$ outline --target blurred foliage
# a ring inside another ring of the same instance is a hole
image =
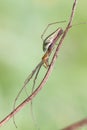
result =
[[[54,31],[57,27],[61,26],[61,27],[65,28],[69,18],[71,11],[73,1],[61,0],[0,0],[0,120],[4,118],[7,114],[11,112],[13,103],[15,98],[23,83],[28,74],[31,72],[41,59],[42,55],[44,54],[42,50],[42,42],[40,37],[43,31],[47,24],[53,22],[57,21],[66,20],[67,22],[51,26],[46,35],[50,34],[50,32]],[[87,36],[86,38],[87,30],[87,24],[82,24],[78,26],[73,26],[69,32],[60,51],[58,59],[53,71],[47,83],[41,92],[35,97],[33,107],[37,122],[41,130],[57,130],[75,122],[84,118],[87,116]],[[34,130],[38,129],[34,126],[28,104],[23,110],[18,113],[15,117],[16,122],[18,126],[18,130],[28,129]],[[78,3],[74,19],[73,24],[75,24],[87,21],[87,15],[86,10],[87,12],[87,0],[79,0]],[[10,130],[8,129],[16,130],[12,121],[11,120],[5,124],[0,130]],[[18,102],[20,103],[25,97],[23,93]],[[40,74],[42,78],[45,71],[44,67],[43,70]],[[79,130],[83,130],[87,129],[85,127]]]

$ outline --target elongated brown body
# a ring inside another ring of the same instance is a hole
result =
[[[63,32],[62,28],[58,28],[57,30],[52,33],[47,37],[46,38],[43,43],[43,51],[46,52],[42,58],[43,64],[44,62],[47,68],[49,65],[48,60],[53,48],[54,48],[54,46],[57,41],[63,33]]]

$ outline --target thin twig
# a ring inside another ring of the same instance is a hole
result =
[[[74,0],[74,2],[71,14],[68,25],[67,26],[59,42],[59,43],[58,47],[57,47],[51,62],[49,69],[48,68],[47,72],[44,77],[40,84],[28,98],[27,98],[18,106],[7,116],[0,122],[0,126],[4,125],[9,119],[10,119],[19,111],[27,104],[33,99],[44,86],[46,83],[49,77],[50,76],[54,66],[57,59],[58,53],[60,48],[63,43],[63,41],[65,37],[68,32],[70,27],[72,24],[72,22],[73,18],[76,5],[76,1],[78,0]]]
[[[77,128],[87,125],[87,118],[84,119],[73,124],[67,127],[62,129],[63,130],[77,130]]]

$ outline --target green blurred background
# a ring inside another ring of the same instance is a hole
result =
[[[68,21],[71,11],[72,5],[74,0],[15,0],[0,0],[0,121],[8,114],[12,111],[14,100],[28,74],[31,72],[41,59],[42,55],[44,54],[42,50],[42,41],[40,37],[47,24],[52,22],[64,20]],[[36,119],[37,123],[41,130],[57,130],[73,123],[86,117],[87,115],[87,25],[82,24],[84,25],[74,26],[69,32],[60,51],[59,56],[53,71],[46,85],[34,99],[33,109]],[[19,130],[37,130],[31,116],[30,105],[26,105],[20,112],[16,114],[15,119]],[[73,23],[74,24],[76,23],[87,22],[87,0],[78,0],[78,3]],[[5,125],[0,128],[2,130],[16,130],[11,118]],[[53,25],[48,31],[46,35],[53,31],[60,26],[64,28],[68,23],[60,23],[62,24]],[[43,67],[38,78],[38,80],[42,79],[43,75],[46,71],[44,67]],[[18,103],[19,103],[26,98],[26,94],[24,93],[19,97]],[[80,128],[80,130],[87,130],[87,126],[83,128]],[[32,83],[28,85],[29,91],[31,91],[30,87]]]

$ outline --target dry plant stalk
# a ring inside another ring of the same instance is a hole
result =
[[[77,128],[87,125],[87,118],[84,119],[73,124],[67,127],[62,129],[63,130],[77,130]]]
[[[72,22],[74,15],[76,5],[77,1],[78,0],[74,0],[74,1],[71,13],[68,24],[66,28],[63,33],[63,35],[62,35],[58,45],[55,51],[49,67],[44,77],[39,85],[34,91],[32,89],[32,94],[27,98],[19,105],[8,115],[0,122],[0,126],[4,125],[8,120],[9,120],[18,112],[26,105],[30,102],[31,102],[33,98],[37,95],[44,86],[46,83],[49,77],[50,76],[56,61],[58,56],[59,50],[63,43],[64,39],[66,36],[66,35],[71,27],[72,27]],[[43,64],[43,61],[41,61],[35,68],[29,76],[25,82],[23,86],[15,100],[15,103],[17,99],[21,92],[29,82],[35,73],[36,73],[37,69],[39,70],[39,66],[40,68]],[[74,130],[81,126],[85,125],[86,123],[87,125],[87,118],[70,126],[63,129],[61,130]],[[34,86],[36,78],[37,78],[37,76],[38,72],[35,77],[33,86]]]

